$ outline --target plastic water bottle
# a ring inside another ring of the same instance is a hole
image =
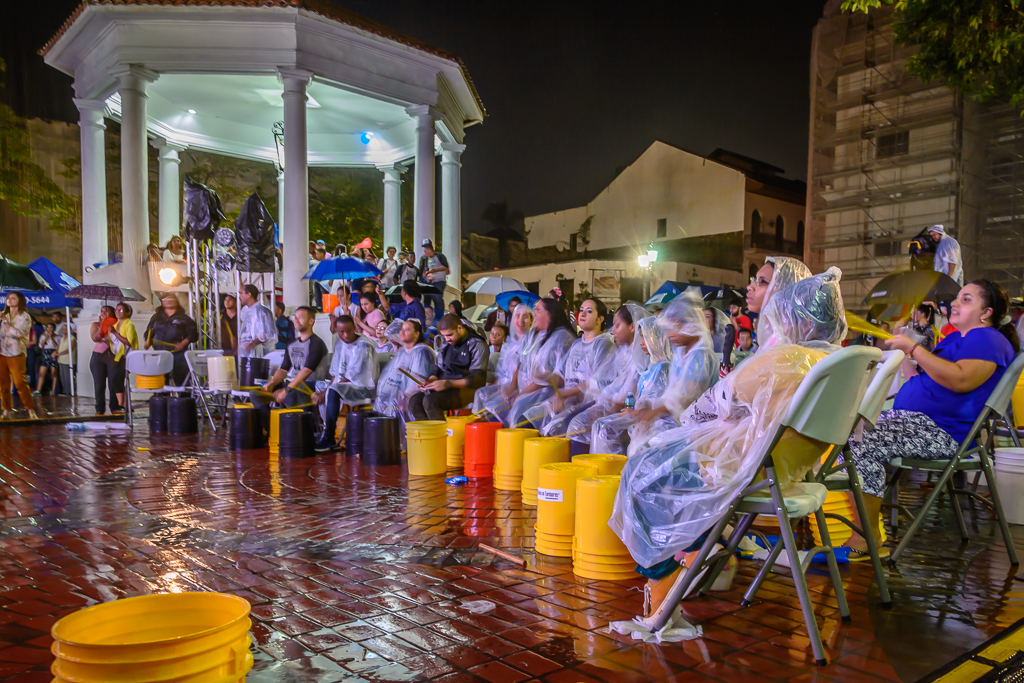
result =
[[[633,393],[629,392],[627,396],[625,401],[625,405],[626,409],[630,409],[631,410],[635,408],[635,398]]]

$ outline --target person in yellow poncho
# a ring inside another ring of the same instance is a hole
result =
[[[115,312],[116,323],[109,328],[110,347],[114,354],[114,386],[120,389],[117,393],[118,405],[124,410],[124,390],[126,379],[126,356],[129,351],[138,349],[138,336],[136,327],[131,319],[134,310],[129,304],[122,302],[117,305]]]
[[[680,417],[680,427],[656,435],[646,449],[631,457],[625,466],[609,526],[618,534],[638,564],[637,571],[649,579],[645,594],[647,616],[655,613],[685,562],[700,548],[706,534],[728,511],[730,503],[758,474],[764,443],[772,437],[800,383],[813,365],[837,348],[847,329],[839,282],[842,272],[832,267],[826,273],[794,283],[774,295],[761,314],[770,323],[776,343],[748,359],[730,375],[699,397]],[[783,437],[785,457],[776,458],[777,473],[784,487],[801,478],[826,449],[826,445],[809,442],[792,432]]]

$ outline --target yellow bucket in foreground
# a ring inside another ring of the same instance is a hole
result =
[[[597,467],[574,463],[552,463],[540,467],[538,473],[537,503],[538,511],[537,531],[556,536],[563,536],[570,542],[575,530],[576,502],[576,481],[581,478],[598,476]]]
[[[54,641],[51,649],[57,659],[50,668],[57,683],[119,683],[172,680],[183,683],[242,683],[254,662],[249,650],[250,604],[237,596],[218,593],[188,592],[150,595],[123,599],[86,608],[60,619],[50,630]]]
[[[615,475],[620,475],[627,459],[626,456],[615,454],[580,454],[572,457],[572,462],[596,466],[598,469],[598,476]]]
[[[447,416],[446,421],[447,467],[462,467],[464,462],[464,451],[465,429],[466,425],[477,420],[477,416],[472,415],[466,416]]]
[[[557,437],[536,437],[525,440],[523,448],[523,473],[521,489],[524,505],[537,505],[538,473],[541,466],[558,462],[568,463],[570,459],[570,445],[568,439]]]
[[[854,521],[853,510],[849,498],[845,492],[832,491],[827,494],[826,500],[822,508],[824,513],[835,514]],[[849,526],[835,519],[826,518],[827,527],[832,547],[839,547],[852,537],[853,533]],[[822,543],[816,516],[812,514],[809,518],[815,544],[820,546]],[[881,516],[878,518],[878,530],[880,543],[886,542],[887,538]]]
[[[1013,411],[1014,419],[1017,428],[1024,428],[1024,374],[1022,374],[1011,397],[1011,403]]]
[[[524,446],[526,439],[539,436],[538,430],[525,428],[514,428],[512,429],[500,429],[495,434],[495,460],[493,469],[494,487],[499,490],[512,491],[520,491],[522,484]]]
[[[442,475],[447,472],[446,435],[446,421],[414,421],[406,423],[406,432],[409,474],[415,476],[425,476]]]

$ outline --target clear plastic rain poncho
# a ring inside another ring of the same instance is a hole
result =
[[[781,256],[770,256],[766,258],[765,263],[772,263],[774,268],[772,277],[762,301],[762,312],[758,318],[756,330],[758,349],[762,351],[773,346],[776,342],[773,325],[763,313],[770,301],[776,293],[795,283],[811,277],[811,271],[805,264],[797,259]]]
[[[648,568],[691,546],[726,514],[731,502],[758,474],[768,444],[800,384],[812,366],[833,350],[846,333],[845,312],[839,287],[840,271],[833,267],[825,273],[799,282],[777,293],[762,312],[772,323],[779,342],[750,358],[694,404],[681,427],[656,435],[646,449],[629,459],[624,469],[610,525],[639,564]],[[775,457],[776,472],[783,487],[802,478],[827,447],[792,432],[787,432]]]
[[[520,352],[521,357],[517,378],[519,392],[505,418],[506,426],[512,428],[525,426],[525,413],[549,400],[554,392],[551,384],[553,376],[562,363],[563,359],[576,339],[575,335],[565,327],[552,331],[542,331],[534,329],[529,340]],[[531,385],[539,387],[529,392],[525,391]]]
[[[476,390],[472,407],[474,413],[493,416],[500,421],[507,411],[517,385],[515,381],[523,355],[522,352],[528,349],[532,331],[528,327],[525,333],[520,333],[518,329],[523,318],[528,316],[532,319],[532,310],[526,306],[517,306],[513,314],[508,336],[501,349],[499,358],[495,366],[495,383]]]
[[[432,348],[424,343],[416,344],[412,349],[408,349],[400,342],[399,335],[403,321],[398,319],[388,326],[386,334],[398,347],[381,373],[377,385],[377,395],[373,410],[387,416],[400,418],[401,424],[400,433],[404,442],[405,423],[413,418],[408,410],[409,399],[419,391],[419,386],[411,379],[398,370],[403,370],[417,377],[428,378],[435,369],[436,356]]]
[[[330,367],[328,372],[332,379],[328,381],[318,382],[316,387],[318,391],[334,391],[340,396],[342,405],[352,405],[364,402],[368,399],[373,399],[377,376],[377,364],[375,344],[364,336],[357,335],[353,342],[349,344],[340,339],[335,345]],[[348,381],[342,382],[342,377]]]
[[[672,355],[670,343],[663,327],[658,325],[656,318],[644,318],[638,323],[631,351],[632,363],[640,371],[636,380],[636,409],[650,409],[655,407],[667,388]],[[649,431],[654,422],[643,423],[633,416],[617,413],[601,417],[594,422],[591,431],[591,452],[606,454],[626,454],[627,438],[639,437]],[[641,346],[641,339],[648,350],[645,352]]]
[[[240,305],[238,312],[238,357],[250,357],[261,358],[275,349],[277,338],[277,331],[273,315],[267,307],[257,302],[251,306]],[[254,341],[259,342],[251,349],[247,348]]]
[[[624,405],[629,394],[636,396],[638,380],[647,363],[646,354],[639,350],[640,325],[643,320],[654,320],[644,308],[638,304],[629,303],[625,305],[631,316],[634,327],[634,337],[631,343],[618,346],[610,361],[612,367],[616,374],[600,391],[593,395],[592,405],[571,418],[565,431],[568,438],[584,443],[591,443],[592,426],[596,420],[617,411]],[[604,453],[609,451],[592,451]]]
[[[613,360],[618,347],[609,333],[600,333],[588,342],[583,336],[577,339],[564,356],[556,374],[562,379],[563,389],[580,388],[580,394],[564,399],[562,410],[556,413],[552,395],[548,401],[524,412],[524,417],[537,427],[543,436],[561,436],[566,433],[569,421],[584,409],[592,406],[603,389],[615,378],[616,370]]]

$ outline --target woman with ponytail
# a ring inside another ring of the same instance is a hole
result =
[[[1008,298],[1004,289],[996,283],[982,279],[965,285],[952,305],[949,320],[955,329],[930,352],[911,337],[899,335],[888,341],[890,348],[901,350],[917,364],[917,374],[903,385],[896,397],[893,409],[882,412],[874,430],[864,430],[862,441],[851,438],[849,444],[857,470],[862,479],[868,522],[866,528],[877,535],[877,521],[885,485],[886,465],[895,457],[935,460],[949,459],[968,435],[985,402],[1019,351],[1020,340],[1008,316]],[[863,539],[855,538],[849,544],[852,549],[851,561],[868,559]]]

